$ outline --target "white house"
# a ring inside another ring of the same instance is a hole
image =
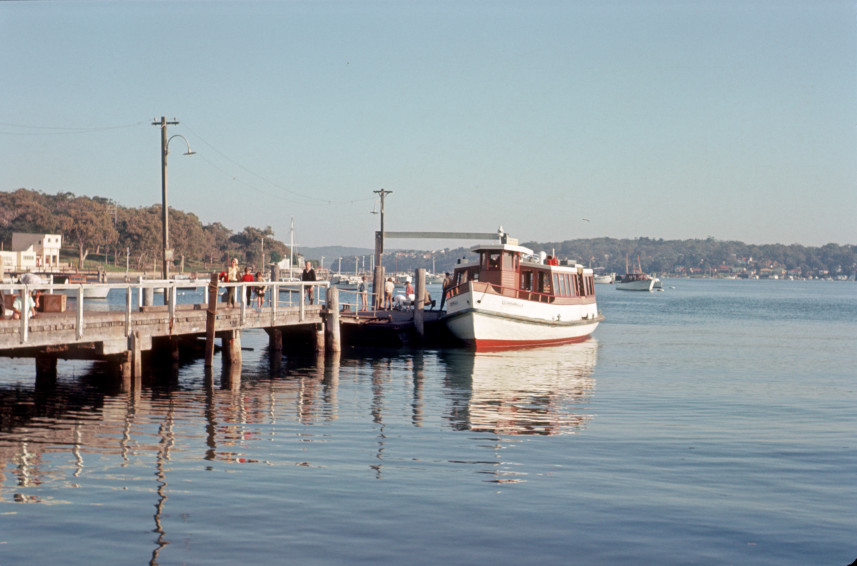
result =
[[[11,251],[0,251],[0,274],[13,272],[50,271],[59,269],[59,253],[62,239],[61,235],[53,234],[39,234],[13,233]]]
[[[59,267],[60,254],[60,250],[62,243],[62,236],[58,234],[37,234],[21,233],[15,232],[12,236],[12,250],[15,252],[25,252],[28,256],[33,255],[34,264],[32,267],[39,270],[51,270]],[[27,264],[29,264],[29,256],[26,260],[22,259]],[[23,264],[19,270],[26,270]]]

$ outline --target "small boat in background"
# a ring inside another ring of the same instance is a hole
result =
[[[361,281],[361,277],[337,274],[331,278],[331,284],[342,290],[356,291],[358,288]]]
[[[641,268],[638,260],[638,267],[633,271],[629,271],[627,257],[626,258],[626,274],[615,282],[615,287],[617,290],[640,291],[652,291],[655,283],[655,279],[644,273]]]
[[[88,277],[83,274],[73,274],[68,276],[67,284],[76,285],[83,285],[83,294],[84,298],[101,299],[106,299],[110,290],[110,286],[99,284],[96,278]],[[71,296],[74,296],[76,292],[73,288],[62,291]]]
[[[596,272],[594,276],[594,282],[597,284],[613,284],[615,281],[616,273],[608,273],[610,274]]]
[[[626,275],[616,281],[615,286],[616,290],[645,291],[652,291],[655,280],[644,273],[627,273]]]

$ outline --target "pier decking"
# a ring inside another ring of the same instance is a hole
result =
[[[447,344],[450,338],[443,332],[442,313],[432,310],[357,310],[357,304],[339,303],[339,289],[327,288],[325,304],[308,304],[305,299],[308,287],[329,287],[328,282],[274,282],[218,283],[215,275],[210,282],[197,282],[189,286],[191,290],[204,289],[203,301],[180,304],[178,291],[190,289],[187,281],[141,281],[131,284],[98,284],[109,287],[114,300],[86,299],[86,285],[0,285],[5,295],[40,292],[43,304],[62,305],[58,312],[39,312],[32,318],[25,312],[19,320],[0,316],[0,357],[31,357],[36,359],[36,379],[55,379],[57,359],[90,359],[110,362],[125,381],[141,376],[143,353],[156,350],[174,361],[178,361],[180,341],[206,337],[206,366],[211,365],[215,337],[220,339],[224,367],[229,366],[233,375],[240,374],[241,350],[241,330],[261,329],[268,333],[271,351],[282,351],[285,342],[300,334],[308,338],[317,350],[339,351],[342,344],[384,347],[395,347],[416,343]],[[265,300],[260,308],[255,301],[245,301],[247,288],[266,287]],[[233,287],[237,303],[231,307],[219,301],[224,290]],[[56,293],[67,293],[69,309],[65,310],[66,299],[56,300]],[[163,300],[159,292],[166,293],[167,304],[154,305],[154,299]],[[115,298],[124,294],[124,308]]]
[[[265,329],[271,337],[272,346],[281,349],[282,329],[302,327],[309,332],[321,333],[326,319],[326,307],[315,304],[306,304],[303,299],[307,286],[326,286],[327,282],[309,283],[268,283],[262,282],[221,284],[217,286],[197,285],[207,289],[204,302],[197,304],[177,304],[178,288],[187,288],[188,282],[145,281],[134,284],[111,284],[111,293],[125,293],[125,310],[108,310],[104,300],[86,299],[84,285],[0,285],[5,295],[34,292],[46,293],[44,301],[53,293],[66,292],[71,294],[73,308],[66,312],[39,312],[32,318],[26,311],[20,320],[5,317],[0,320],[0,357],[32,357],[36,359],[37,378],[55,373],[57,359],[98,359],[114,362],[124,377],[140,376],[141,353],[152,349],[158,341],[165,344],[177,359],[178,339],[210,335],[220,337],[223,344],[226,363],[240,363],[240,330]],[[260,308],[242,301],[247,286],[254,287],[265,286],[269,288],[267,305]],[[219,293],[226,287],[235,287],[237,304],[230,308],[224,303],[217,304]],[[155,296],[154,289],[162,289],[170,299],[166,305],[143,305],[144,298]],[[282,290],[288,291],[286,300],[279,298]]]

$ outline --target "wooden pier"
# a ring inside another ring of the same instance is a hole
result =
[[[209,282],[142,280],[132,284],[105,284],[114,296],[112,308],[116,308],[115,294],[124,294],[124,310],[110,310],[104,300],[86,298],[87,285],[0,285],[0,289],[7,297],[35,292],[40,294],[42,305],[58,312],[39,312],[32,318],[27,311],[18,320],[7,317],[0,318],[0,357],[30,357],[35,359],[37,381],[56,379],[57,359],[88,359],[108,362],[127,386],[143,374],[144,357],[177,362],[182,345],[205,338],[206,367],[211,366],[216,338],[220,339],[222,364],[229,375],[241,376],[241,330],[262,329],[268,333],[271,352],[281,352],[293,339],[308,342],[318,351],[340,351],[342,343],[382,347],[418,344],[445,344],[448,340],[438,311],[425,310],[421,300],[402,311],[359,310],[356,303],[340,302],[339,290],[326,282],[272,282],[220,283],[213,274]],[[325,304],[307,304],[306,297],[309,286],[327,287]],[[202,302],[180,305],[178,290],[204,290]],[[254,300],[246,301],[247,288],[266,287],[265,301],[260,308]],[[233,287],[237,304],[230,308],[220,296]],[[418,297],[424,288],[424,270],[417,270]],[[66,299],[58,294],[65,293],[72,308],[65,309]],[[154,305],[155,297],[167,304]]]
[[[177,362],[182,340],[208,338],[207,366],[211,363],[215,337],[220,338],[224,365],[240,368],[241,348],[240,334],[243,329],[264,329],[269,335],[271,349],[281,351],[286,331],[303,331],[311,337],[317,349],[325,348],[324,331],[329,309],[322,305],[305,303],[306,289],[310,286],[326,286],[327,282],[286,283],[268,282],[238,283],[218,283],[213,275],[212,281],[195,287],[205,287],[204,301],[197,304],[178,304],[178,289],[188,289],[188,281],[141,281],[134,284],[110,284],[110,293],[125,293],[125,310],[108,310],[104,300],[86,299],[86,285],[0,285],[5,296],[39,292],[43,304],[66,302],[51,300],[51,296],[64,292],[72,298],[73,308],[64,312],[38,312],[34,318],[26,310],[18,321],[7,316],[0,319],[0,357],[35,357],[37,380],[55,378],[57,359],[83,359],[102,360],[112,364],[124,380],[141,376],[143,355],[155,349]],[[266,304],[261,308],[245,300],[247,287],[267,287]],[[219,301],[220,293],[233,286],[237,304],[231,307]],[[149,304],[157,289],[167,296],[166,304]],[[287,293],[284,301],[280,296],[281,290]]]

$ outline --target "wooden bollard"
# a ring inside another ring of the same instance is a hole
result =
[[[327,311],[325,339],[326,350],[330,352],[341,352],[340,333],[339,294],[338,287],[331,287],[327,289]]]
[[[414,320],[414,325],[416,333],[421,340],[425,337],[424,313],[426,280],[426,269],[420,268],[415,271],[415,281]]]

